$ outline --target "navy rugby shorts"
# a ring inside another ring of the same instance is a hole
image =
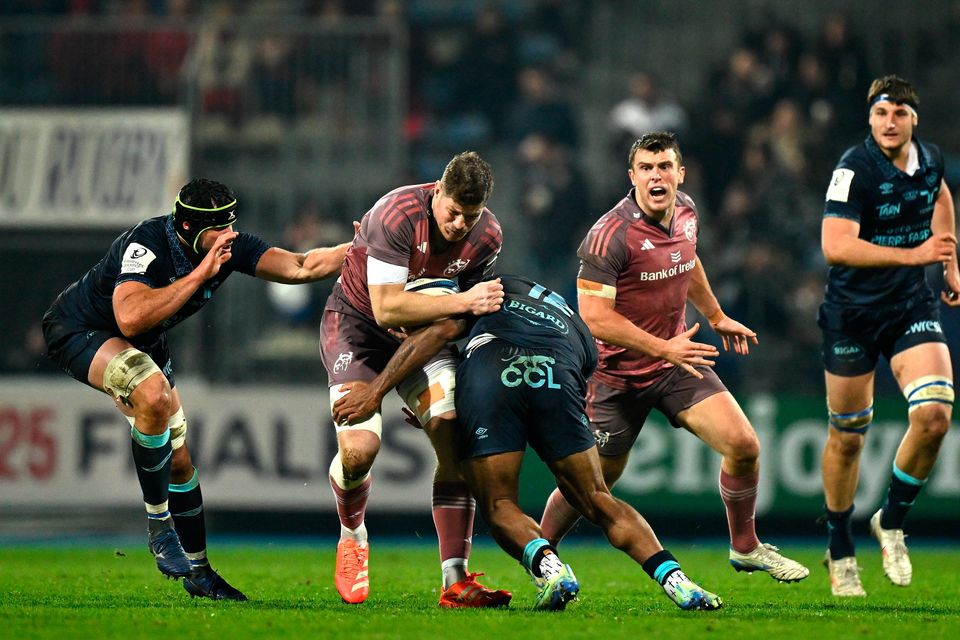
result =
[[[578,368],[553,350],[522,348],[502,340],[494,340],[472,350],[459,365],[456,378],[456,406],[459,423],[460,453],[466,459],[508,452],[525,451],[528,443],[545,462],[562,459],[595,446],[595,440],[588,428],[584,407],[585,382]]]
[[[127,340],[124,336],[114,332],[86,328],[75,325],[52,308],[43,317],[42,326],[43,332],[48,348],[47,357],[55,363],[66,373],[82,383],[89,385],[89,369],[97,352],[108,339],[118,337]],[[157,364],[167,379],[171,388],[175,387],[175,380],[172,367],[172,361],[165,334],[161,334],[158,340],[146,348],[135,345],[131,345],[145,353]]]
[[[931,294],[925,294],[897,304],[880,306],[847,306],[825,302],[821,305],[818,316],[818,324],[822,332],[822,358],[825,370],[831,374],[848,377],[861,375],[874,371],[880,354],[888,360],[898,353],[916,345],[933,342],[947,343],[940,324],[939,300]]]

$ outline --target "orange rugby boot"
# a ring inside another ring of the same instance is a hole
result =
[[[512,597],[511,592],[503,590],[492,590],[485,587],[475,579],[484,573],[469,573],[466,578],[443,590],[438,605],[445,608],[483,608],[508,606]]]
[[[369,546],[366,542],[360,543],[352,539],[345,539],[338,542],[335,575],[335,585],[343,601],[350,604],[358,604],[364,602],[369,594],[368,566]]]

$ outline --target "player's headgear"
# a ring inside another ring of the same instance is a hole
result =
[[[174,213],[174,224],[178,236],[197,253],[199,238],[203,231],[228,227],[236,222],[237,199],[226,185],[199,177],[184,186],[176,199]],[[185,228],[184,222],[189,224],[189,229]]]
[[[919,97],[913,86],[907,81],[895,75],[887,75],[873,81],[868,91],[867,100],[869,109],[879,102],[887,101],[897,105],[907,105],[916,116],[919,104]]]

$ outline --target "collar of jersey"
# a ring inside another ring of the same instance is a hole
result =
[[[907,174],[895,166],[883,153],[877,144],[872,135],[868,135],[865,142],[865,146],[870,156],[878,166],[883,174],[885,179],[891,179],[900,176],[907,176]],[[926,150],[919,140],[914,136],[911,142],[916,145],[918,152],[918,158],[920,167],[916,173],[909,177],[916,177],[925,175],[928,171],[932,164]]]
[[[185,276],[193,270],[193,265],[183,250],[182,246],[174,228],[174,222],[173,213],[167,216],[165,223],[165,229],[169,247],[176,276],[179,278]]]

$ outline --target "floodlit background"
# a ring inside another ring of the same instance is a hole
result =
[[[98,261],[120,229],[169,210],[178,187],[195,175],[229,183],[240,199],[238,228],[299,251],[348,240],[355,220],[383,193],[400,185],[435,180],[454,153],[475,149],[493,165],[497,185],[490,206],[502,222],[505,241],[499,271],[526,274],[575,299],[576,248],[589,226],[627,192],[626,151],[645,130],[673,129],[680,137],[688,178],[682,188],[698,201],[702,223],[699,253],[726,312],[759,332],[761,343],[747,358],[721,357],[716,369],[745,406],[764,442],[760,518],[794,533],[821,535],[814,521],[822,505],[818,460],[826,430],[816,313],[826,275],[818,238],[824,189],[840,152],[867,136],[865,96],[871,78],[893,72],[912,80],[921,95],[919,136],[942,146],[954,195],[960,192],[960,100],[956,83],[960,61],[960,2],[827,1],[725,1],[427,0],[251,0],[232,2],[173,0],[4,0],[0,4],[0,533],[29,534],[79,512],[90,530],[141,527],[125,422],[105,398],[67,378],[44,360],[40,316],[59,291]],[[316,348],[319,316],[331,282],[296,288],[235,276],[208,308],[172,332],[174,362],[213,529],[334,533],[337,527],[325,471],[335,449],[327,409],[326,381]],[[716,493],[717,457],[655,417],[643,432],[619,489],[662,531],[695,525],[697,531],[724,536],[723,510]],[[371,505],[371,522],[407,534],[427,517],[432,455],[422,434],[405,426],[391,400]],[[877,418],[864,455],[857,514],[868,517],[882,497],[907,411],[887,371],[878,376]],[[945,443],[937,469],[911,517],[911,528],[956,535],[960,499],[960,439],[954,431]],[[526,469],[523,504],[537,513],[551,485],[541,466]],[[943,325],[957,354],[960,312],[944,310]]]

